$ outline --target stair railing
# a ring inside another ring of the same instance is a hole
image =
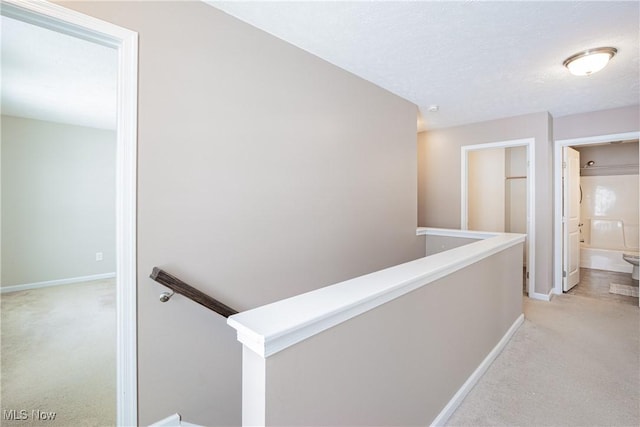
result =
[[[176,293],[182,295],[203,306],[227,318],[232,315],[239,312],[224,304],[212,297],[189,285],[183,281],[161,269],[155,266],[152,272],[150,278],[172,290],[172,293],[162,293],[160,297],[160,302],[167,302]]]

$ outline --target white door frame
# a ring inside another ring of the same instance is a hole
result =
[[[558,140],[554,141],[553,165],[554,217],[553,215],[554,238],[554,254],[553,293],[558,294],[563,294],[562,275],[563,266],[562,253],[563,238],[562,233],[562,197],[563,193],[562,184],[562,163],[563,159],[562,152],[563,147],[568,146],[582,146],[608,142],[621,140],[636,139],[640,138],[640,132],[628,132],[622,133],[593,136],[569,139]]]
[[[1,14],[9,17],[116,49],[118,53],[117,99],[116,198],[116,282],[117,295],[116,314],[117,414],[117,423],[120,427],[137,425],[136,278],[136,184],[137,128],[137,61],[138,37],[137,33],[109,23],[45,1],[1,0]]]
[[[521,139],[471,145],[466,145],[461,147],[461,230],[468,230],[468,166],[469,162],[468,157],[470,151],[496,148],[506,148],[524,146],[527,148],[527,158],[528,162],[527,175],[527,268],[529,275],[529,286],[528,293],[530,298],[548,300],[548,295],[535,293],[535,286],[535,206],[535,138],[526,138]]]

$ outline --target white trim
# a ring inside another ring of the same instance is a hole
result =
[[[82,282],[112,278],[116,277],[115,271],[110,273],[106,273],[86,276],[81,276],[72,278],[60,279],[17,285],[5,286],[0,289],[1,294],[25,290],[37,289],[41,288],[64,285]]]
[[[475,385],[483,376],[494,361],[504,349],[512,337],[524,321],[524,313],[520,315],[501,339],[476,369],[468,378],[462,386],[433,421],[430,426],[443,426],[455,411]]]
[[[530,293],[529,296],[532,299],[540,300],[545,301],[550,301],[552,297],[553,293],[553,289],[551,290],[550,290],[548,294],[538,293]]]
[[[535,298],[536,280],[536,215],[536,173],[535,150],[535,138],[525,138],[521,139],[479,144],[461,146],[461,229],[467,231],[468,227],[468,156],[469,151],[484,149],[499,148],[505,148],[523,146],[527,146],[527,160],[528,161],[527,172],[527,240],[525,244],[527,245],[527,271],[529,275],[529,282],[528,293],[530,297]]]
[[[118,49],[118,58],[116,180],[116,240],[117,306],[116,310],[117,370],[117,426],[137,426],[137,354],[136,267],[136,219],[137,91],[138,33],[45,1],[2,0],[2,14],[43,27]]]
[[[460,247],[392,267],[247,311],[229,317],[227,323],[237,331],[238,340],[248,348],[264,358],[268,357],[290,346],[392,300],[515,245],[525,242],[525,235],[520,234],[499,233],[494,237],[478,241]]]
[[[181,415],[177,413],[174,414],[154,423],[149,426],[152,427],[201,427],[198,425],[186,422],[181,420]]]
[[[181,418],[180,414],[176,413],[175,413],[171,415],[150,425],[149,427],[177,427],[181,426]]]
[[[475,239],[484,239],[497,236],[502,233],[488,232],[477,231],[469,230],[447,229],[434,228],[430,227],[419,227],[416,232],[417,235],[429,235]]]
[[[610,142],[613,141],[620,141],[640,138],[640,132],[636,131],[632,132],[627,132],[623,133],[609,134],[585,137],[566,139],[554,141],[554,145],[557,144],[561,144],[561,146],[576,146],[587,145]]]
[[[553,272],[553,285],[552,289],[555,294],[562,294],[562,268],[563,264],[562,259],[563,250],[562,223],[562,149],[566,146],[578,146],[589,145],[619,140],[636,139],[640,138],[640,132],[631,132],[601,135],[577,138],[558,140],[554,141],[553,162],[553,181],[554,203],[553,226],[554,267]]]

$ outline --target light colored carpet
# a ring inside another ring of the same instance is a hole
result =
[[[115,279],[110,279],[4,294],[1,298],[1,392],[2,426],[106,426],[115,424],[116,409],[115,322]],[[20,421],[7,420],[7,410],[25,411],[28,419]],[[35,420],[33,410],[57,413],[54,420]]]
[[[501,354],[448,421],[450,426],[640,426],[640,352],[639,348],[640,310],[638,306],[575,295],[555,295],[551,302],[524,299],[525,321]]]

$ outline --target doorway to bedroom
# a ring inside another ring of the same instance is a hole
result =
[[[2,0],[2,214],[0,266],[2,307],[2,424],[48,421],[63,425],[134,425],[137,420],[135,260],[135,222],[137,34],[133,32],[50,3],[37,3]]]

